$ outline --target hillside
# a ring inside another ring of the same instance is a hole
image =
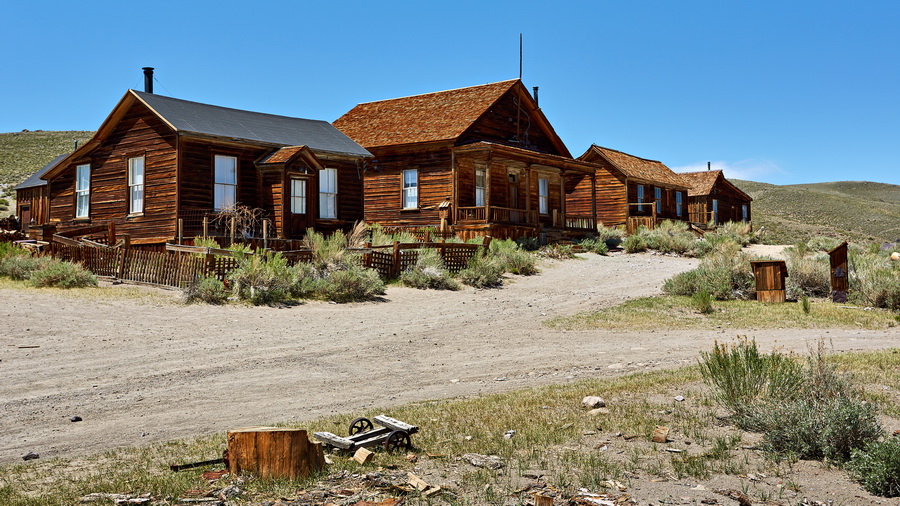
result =
[[[818,235],[826,235],[851,240],[873,240],[881,242],[891,242],[900,240],[900,186],[880,183],[850,181],[782,186],[739,180],[731,181],[753,198],[752,210],[754,226],[758,227],[765,226],[767,231],[764,237],[767,243],[792,243]]]
[[[72,151],[75,139],[81,144],[90,139],[94,132],[88,131],[24,131],[11,133],[0,133],[0,185],[17,185],[30,175],[60,154]]]

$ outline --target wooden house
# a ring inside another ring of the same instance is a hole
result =
[[[578,174],[567,181],[567,206],[572,212],[585,213],[595,208],[599,222],[608,227],[625,225],[630,232],[640,225],[652,228],[661,220],[688,220],[687,195],[688,187],[681,177],[659,161],[645,159],[612,149],[593,145],[578,159],[590,163],[594,166],[593,179]]]
[[[594,230],[595,222],[592,212],[569,213],[566,208],[564,179],[568,173],[577,173],[592,178],[593,168],[587,163],[573,159],[532,96],[519,79],[477,86],[360,104],[335,121],[334,125],[375,155],[365,172],[365,220],[391,227],[421,228],[434,226],[463,238],[485,235],[504,238],[544,236],[551,240],[573,230]]]
[[[689,185],[688,196],[688,209],[691,222],[699,224],[713,223],[715,225],[730,221],[751,222],[751,206],[752,198],[734,185],[725,178],[721,170],[709,170],[697,172],[681,173],[682,179]]]
[[[327,122],[258,113],[192,102],[129,89],[91,139],[40,176],[47,182],[48,209],[37,223],[69,235],[114,224],[118,232],[130,234],[133,244],[156,244],[176,239],[180,218],[185,238],[202,234],[203,219],[212,220],[239,205],[262,210],[269,224],[268,237],[300,238],[308,227],[326,231],[348,227],[363,218],[362,175],[368,152]],[[237,234],[259,236],[259,230],[242,229]]]
[[[62,154],[56,157],[13,189],[16,191],[16,214],[23,232],[27,232],[31,226],[47,224],[49,220],[48,191],[47,182],[41,178],[68,155]]]

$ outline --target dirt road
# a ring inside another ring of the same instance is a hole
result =
[[[764,346],[779,343],[789,349],[806,350],[806,342],[825,335],[839,351],[897,346],[900,331],[791,330],[782,332],[727,329],[700,331],[568,331],[546,329],[541,322],[551,317],[618,304],[624,299],[659,293],[662,282],[675,273],[692,268],[697,260],[644,254],[601,257],[587,253],[581,260],[545,263],[538,277],[511,277],[501,290],[442,292],[390,287],[384,301],[343,305],[314,302],[286,308],[181,305],[177,293],[151,303],[141,299],[106,298],[87,300],[35,290],[0,290],[0,463],[14,462],[31,450],[45,458],[77,455],[116,447],[218,432],[237,427],[306,419],[328,414],[434,398],[473,395],[652,368],[670,367],[694,361],[698,350],[710,348],[712,341],[747,333]],[[83,422],[70,423],[69,416],[82,416]]]

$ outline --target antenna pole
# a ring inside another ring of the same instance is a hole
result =
[[[520,81],[522,79],[523,59],[523,43],[522,34],[520,31],[519,42],[519,77]]]

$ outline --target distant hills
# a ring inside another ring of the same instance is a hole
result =
[[[794,243],[820,234],[852,241],[896,242],[900,239],[900,186],[880,183],[851,181],[790,185],[776,185],[739,180],[731,180],[736,186],[753,197],[752,218],[755,228],[766,226],[764,240],[769,243]]]
[[[765,227],[764,241],[771,243],[792,243],[819,235],[824,235],[857,241],[893,242],[900,240],[900,186],[880,183],[851,181],[793,185],[776,185],[740,180],[731,181],[753,198],[752,215],[755,228]],[[72,151],[76,139],[80,145],[89,140],[94,131],[23,131],[12,133],[0,133],[0,191],[5,186],[7,195],[14,197],[12,188],[58,155]]]

